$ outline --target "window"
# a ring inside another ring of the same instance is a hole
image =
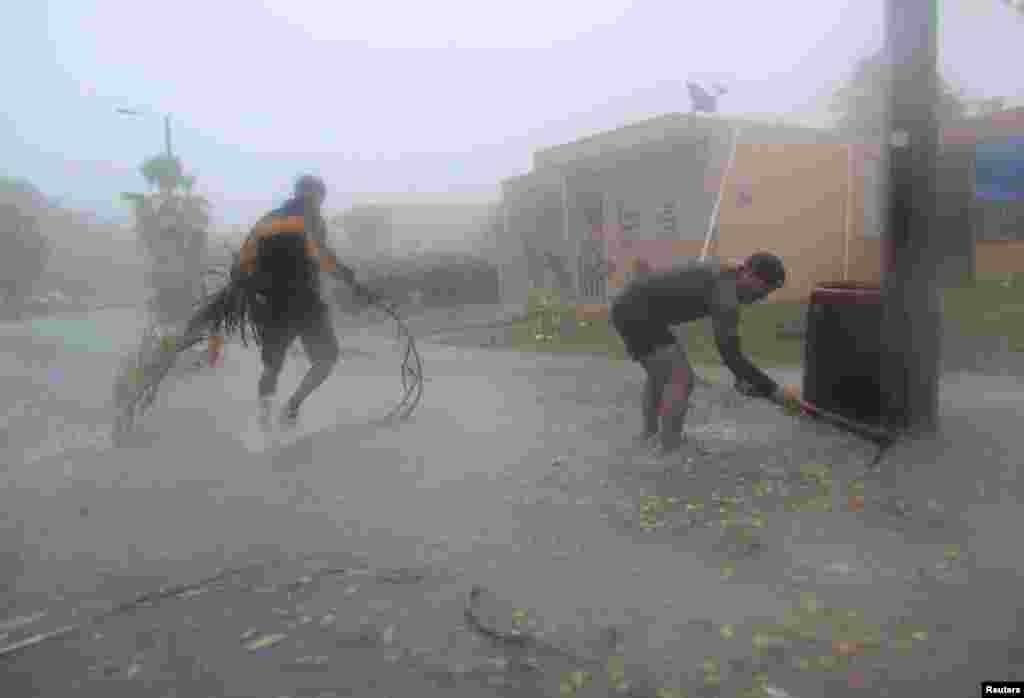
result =
[[[580,236],[577,261],[577,277],[580,295],[585,300],[603,300],[606,290],[606,276],[608,272],[608,265],[605,256],[605,241],[603,237],[604,221],[604,193],[591,191],[578,193],[577,200],[582,211],[583,220],[586,227],[585,234]]]
[[[975,153],[975,190],[979,199],[990,201],[1024,201],[1024,137],[993,141],[978,144]]]
[[[975,152],[975,191],[974,220],[977,239],[981,241],[1024,241],[1024,138],[1013,138],[1003,140],[986,142],[978,145]]]
[[[641,222],[641,217],[640,212],[627,207],[626,201],[619,200],[616,207],[618,216],[618,222],[623,231],[623,237],[626,239],[634,239],[636,234],[639,230]]]
[[[658,224],[660,229],[664,235],[663,239],[673,240],[677,237],[678,231],[676,212],[676,206],[674,202],[670,202],[663,205],[658,212],[657,217]]]

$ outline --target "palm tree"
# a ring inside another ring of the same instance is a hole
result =
[[[141,166],[140,171],[150,188],[156,187],[162,192],[170,193],[183,183],[184,173],[182,164],[179,158],[165,155],[159,155],[146,159]]]
[[[121,198],[135,206],[136,227],[140,243],[151,260],[151,284],[156,292],[156,310],[167,322],[183,321],[191,311],[192,304],[202,292],[202,278],[208,240],[208,228],[210,221],[210,205],[207,199],[195,193],[196,177],[192,174],[186,174],[179,158],[160,155],[145,159],[139,170],[151,193],[124,193]]]

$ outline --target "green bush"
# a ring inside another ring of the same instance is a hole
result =
[[[950,330],[967,337],[1006,337],[1010,351],[1024,352],[1024,274],[1011,274],[977,279],[944,291],[944,322]],[[528,303],[529,318],[513,328],[513,345],[522,349],[550,353],[573,353],[606,355],[617,359],[625,356],[622,344],[612,327],[606,322],[584,323],[578,326],[572,336],[562,336],[559,331],[566,316],[575,320],[573,307],[563,302],[556,291],[540,289],[531,292]],[[762,366],[797,366],[802,363],[803,341],[800,337],[780,336],[779,326],[798,323],[806,313],[806,305],[801,303],[762,303],[743,309],[740,332],[743,351]],[[720,362],[710,322],[706,320],[687,325],[685,332],[688,353],[694,364],[716,364]]]
[[[943,305],[945,319],[952,329],[968,337],[1006,337],[1012,351],[1024,351],[1024,274],[1017,273],[979,278],[974,283],[967,281],[956,287],[944,290]]]
[[[548,342],[559,338],[561,334],[561,328],[565,319],[574,318],[575,312],[574,307],[563,300],[558,291],[549,289],[532,289],[529,294],[527,305],[528,321],[533,331],[534,340],[541,342]]]
[[[613,327],[607,322],[595,322],[575,324],[575,308],[563,302],[555,291],[537,289],[530,294],[527,307],[530,314],[527,320],[513,328],[513,345],[521,349],[549,353],[571,353],[604,355],[617,359],[625,358],[625,348]],[[777,303],[773,304],[761,304],[744,309],[741,331],[743,349],[755,362],[768,366],[791,366],[800,364],[803,344],[801,339],[779,337],[778,328],[781,323],[794,321],[806,312],[805,304]],[[689,324],[685,330],[686,347],[691,360],[694,364],[719,364],[720,360],[709,320]],[[572,319],[575,328],[571,336],[558,332],[567,317]]]

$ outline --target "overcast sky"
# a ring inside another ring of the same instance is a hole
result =
[[[118,192],[141,189],[138,162],[163,148],[160,117],[121,117],[114,109],[126,107],[173,113],[174,146],[214,203],[218,223],[246,224],[284,196],[298,171],[322,173],[331,189],[329,204],[342,209],[355,194],[374,192],[440,193],[469,199],[496,198],[499,179],[528,171],[532,151],[665,112],[689,110],[685,80],[719,81],[731,88],[721,105],[726,113],[775,115],[820,123],[829,94],[855,61],[882,46],[882,0],[776,0],[772,2],[626,2],[613,0],[485,2],[377,0],[357,3],[302,0],[179,0],[168,5],[122,0],[39,1],[4,4],[4,108],[0,114],[0,173],[29,178],[48,194],[108,216],[116,215]],[[1005,95],[1024,101],[1024,80],[1014,55],[1024,43],[1024,23],[997,0],[947,0],[939,3],[942,73],[974,97]]]

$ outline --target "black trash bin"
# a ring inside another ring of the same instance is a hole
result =
[[[813,291],[807,313],[807,330],[805,340],[805,367],[803,393],[805,399],[816,406],[863,423],[879,425],[883,422],[883,398],[881,382],[882,346],[881,333],[882,315],[881,288],[876,285],[849,283],[822,284]]]

